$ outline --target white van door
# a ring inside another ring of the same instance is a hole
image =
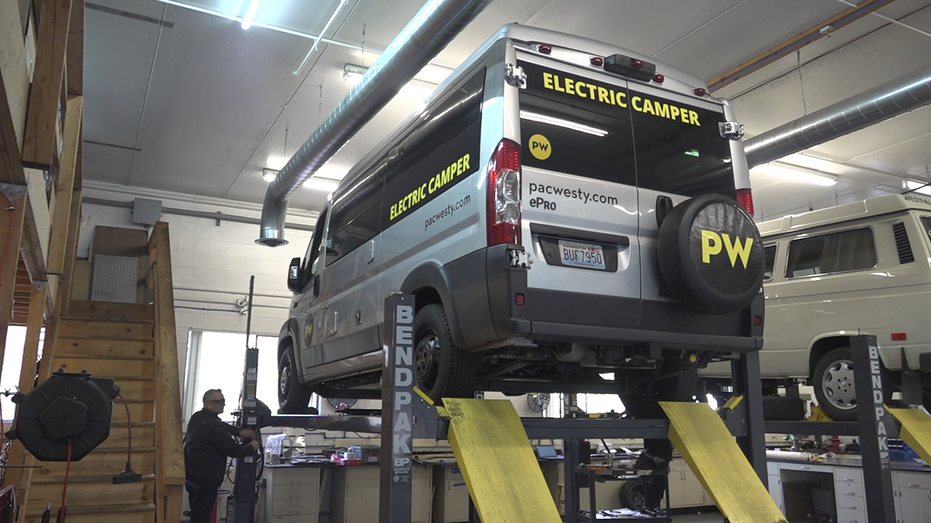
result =
[[[380,349],[378,322],[379,307],[383,307],[378,291],[381,268],[379,242],[380,215],[382,206],[383,165],[377,165],[357,179],[341,188],[334,196],[330,214],[323,257],[324,268],[321,278],[321,297],[327,304],[317,320],[321,350],[317,364],[326,365]],[[330,373],[325,367],[322,373]]]

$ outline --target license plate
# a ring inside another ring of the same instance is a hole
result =
[[[563,265],[576,267],[605,270],[604,254],[601,246],[597,245],[570,241],[558,240],[561,261]]]

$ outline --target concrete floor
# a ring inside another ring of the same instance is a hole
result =
[[[674,514],[670,517],[674,523],[724,523],[724,518],[721,513],[714,511],[708,511],[710,512],[683,514]]]

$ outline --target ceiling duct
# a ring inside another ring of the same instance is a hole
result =
[[[750,168],[790,155],[897,116],[931,103],[931,69],[926,69],[888,82],[871,90],[824,108],[747,140],[745,146],[748,164]]]
[[[307,139],[268,187],[263,206],[258,244],[275,247],[289,243],[283,237],[289,197],[328,160],[366,123],[394,97],[415,75],[474,19],[491,0],[430,0],[414,17],[318,129]]]

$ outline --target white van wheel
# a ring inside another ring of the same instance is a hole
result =
[[[279,378],[278,389],[279,411],[285,414],[302,414],[307,412],[310,395],[310,391],[301,386],[297,377],[293,360],[291,345],[287,345],[279,361],[279,365],[278,374]]]
[[[827,416],[838,421],[853,421],[857,419],[856,411],[857,401],[854,383],[854,373],[851,352],[848,347],[842,347],[830,351],[820,359],[816,366],[812,381],[815,386],[815,392],[819,404]]]
[[[456,347],[453,342],[444,308],[436,303],[424,306],[417,314],[414,323],[414,358],[415,376],[418,387],[432,399],[437,402],[443,397],[471,397],[473,393],[473,382],[475,378],[478,360],[477,356]]]

